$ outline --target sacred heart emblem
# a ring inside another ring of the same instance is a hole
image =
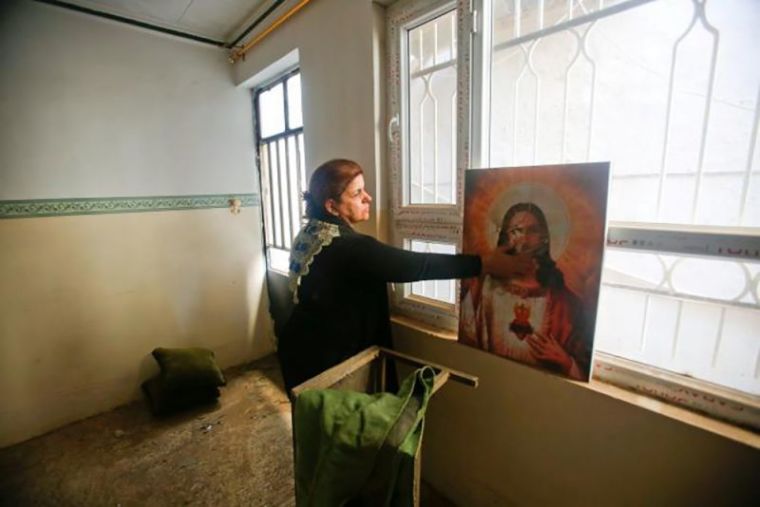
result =
[[[533,333],[533,328],[530,322],[531,309],[529,305],[522,303],[516,303],[513,308],[515,318],[511,322],[509,327],[510,331],[514,332],[519,339],[522,340],[527,336]]]

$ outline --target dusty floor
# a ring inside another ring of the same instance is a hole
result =
[[[40,505],[71,506],[140,506],[197,505],[220,506],[250,505],[273,506],[294,505],[290,404],[282,389],[282,379],[273,355],[245,366],[226,372],[228,380],[218,404],[162,419],[152,418],[143,402],[137,402],[73,424],[15,446],[0,450],[0,504],[12,506]]]
[[[218,404],[162,419],[154,419],[143,402],[137,402],[69,425],[47,434],[8,448],[0,449],[0,506],[165,506],[186,505],[209,506],[294,506],[291,422],[290,405],[283,391],[280,370],[273,355],[253,363],[225,372],[228,380]],[[452,505],[427,488],[422,488],[422,505],[447,506]]]

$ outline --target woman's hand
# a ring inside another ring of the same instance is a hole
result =
[[[483,273],[490,275],[496,278],[520,278],[534,274],[537,268],[532,254],[527,253],[512,255],[505,253],[504,248],[494,250],[488,254],[481,257]]]
[[[530,347],[531,353],[536,360],[550,363],[558,365],[566,375],[569,373],[574,362],[570,356],[554,338],[550,334],[546,336],[537,332],[525,338]]]

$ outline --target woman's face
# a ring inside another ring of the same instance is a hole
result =
[[[331,199],[328,202],[328,211],[335,211],[342,218],[351,224],[355,224],[369,219],[371,197],[364,188],[365,182],[362,174],[359,174],[349,183],[337,202]]]

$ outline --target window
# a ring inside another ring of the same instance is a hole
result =
[[[254,89],[254,105],[256,117],[256,143],[262,190],[265,234],[268,267],[287,274],[289,251],[292,239],[300,228],[301,218],[305,211],[301,195],[306,189],[303,126],[301,106],[301,86],[299,70],[293,70],[262,87]]]
[[[459,27],[457,5],[450,1],[397,3],[389,10],[391,39],[399,43],[390,46],[391,61],[399,61],[390,96],[392,120],[390,135],[393,173],[404,184],[395,185],[392,194],[392,208],[397,225],[393,232],[396,244],[415,251],[453,253],[458,249],[461,232],[460,206],[456,202],[462,185],[457,168],[462,166],[462,152],[458,147],[460,122],[458,118],[460,99],[457,83],[459,78],[458,49]],[[397,310],[438,326],[452,328],[456,326],[457,302],[457,284],[452,280],[399,285],[395,290],[394,303]]]
[[[492,167],[610,160],[613,166],[608,211],[610,219],[596,335],[596,375],[747,424],[760,425],[757,397],[760,393],[760,155],[758,143],[760,116],[760,67],[747,63],[760,49],[760,3],[740,0],[599,0],[483,0],[448,6],[457,17],[457,55],[459,66],[456,90],[457,113],[452,120],[428,104],[443,102],[429,81],[415,94],[413,79],[427,69],[438,71],[444,66],[435,59],[450,52],[439,48],[435,31],[420,23],[440,18],[443,3],[416,1],[398,3],[389,11],[391,66],[398,60],[397,92],[390,92],[391,134],[394,185],[402,186],[395,210],[397,243],[412,246],[415,239],[459,241],[455,217],[460,212],[461,172],[454,171],[456,194],[452,204],[415,191],[414,181],[445,188],[448,181],[422,169],[429,163],[437,133],[455,129],[458,167]],[[743,408],[730,415],[723,400],[742,400]],[[426,154],[415,155],[416,140],[425,137]],[[422,27],[421,43],[403,43]],[[428,311],[402,305],[400,311]],[[452,235],[443,232],[443,224],[450,224]],[[414,121],[414,114],[424,119],[421,127]],[[407,62],[423,61],[406,71]],[[398,291],[408,300],[416,293]],[[424,36],[433,31],[432,44]]]

